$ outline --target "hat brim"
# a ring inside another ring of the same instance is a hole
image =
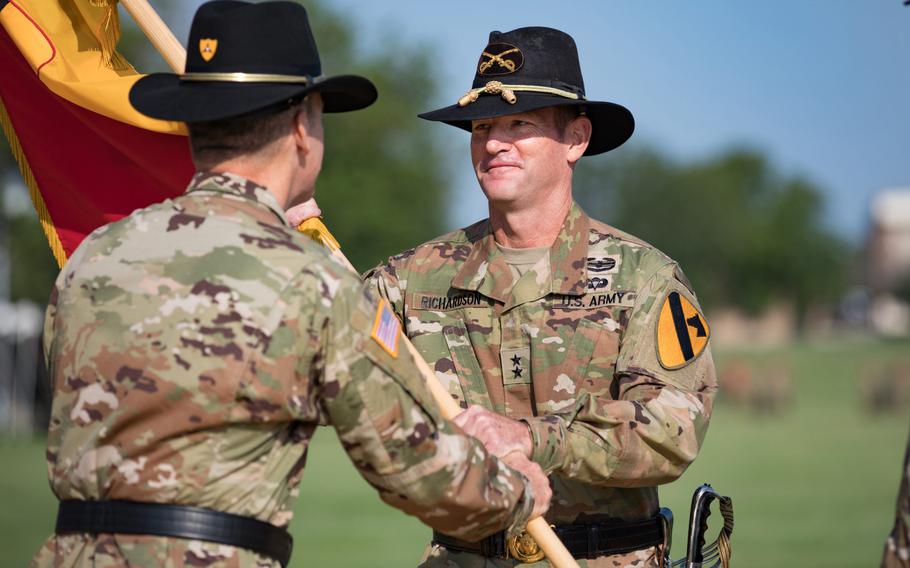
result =
[[[509,104],[497,95],[481,95],[476,101],[465,106],[453,105],[417,115],[426,120],[442,122],[470,132],[472,120],[480,120],[521,113],[556,106],[579,106],[584,108],[585,114],[591,121],[593,126],[591,139],[584,155],[597,155],[617,148],[629,139],[634,131],[634,118],[630,111],[621,105],[614,103],[599,101],[575,100],[543,93],[518,92],[516,104]]]
[[[358,110],[370,105],[377,99],[377,92],[373,83],[364,77],[353,75],[344,75],[327,78],[312,85],[278,83],[220,82],[212,81],[198,82],[182,81],[178,75],[169,73],[155,73],[141,78],[133,86],[129,94],[130,103],[140,112],[150,117],[165,120],[189,122],[207,122],[237,117],[258,111],[288,99],[314,92],[322,93],[323,100],[323,112],[334,113]]]

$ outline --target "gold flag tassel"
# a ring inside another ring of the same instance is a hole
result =
[[[119,15],[117,9],[117,0],[90,0],[89,4],[92,8],[103,9],[104,12],[99,21],[95,14],[82,13],[82,15],[101,47],[103,64],[107,67],[116,70],[131,70],[131,66],[125,58],[116,50],[121,34]]]
[[[297,230],[307,236],[312,240],[329,250],[330,254],[344,266],[356,273],[358,272],[341,250],[339,242],[334,237],[319,217],[313,217],[302,222],[297,226]]]
[[[340,250],[340,245],[319,217],[313,217],[302,222],[298,225],[297,230],[306,235],[311,239],[332,251]]]

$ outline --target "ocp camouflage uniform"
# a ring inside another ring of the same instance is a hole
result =
[[[310,439],[318,424],[332,424],[356,468],[385,501],[435,528],[475,537],[527,521],[533,502],[524,478],[487,454],[479,442],[456,432],[440,418],[411,359],[403,349],[395,358],[370,333],[379,311],[375,296],[339,263],[287,224],[277,200],[262,186],[229,174],[197,174],[185,195],[136,212],[89,235],[60,274],[47,314],[45,336],[54,394],[47,453],[50,482],[58,499],[99,500],[119,499],[198,506],[251,517],[284,527],[290,523]],[[274,561],[247,550],[199,541],[144,536],[76,534],[50,537],[32,563],[37,566],[276,566]]]
[[[675,262],[642,241],[588,217],[574,204],[547,256],[515,282],[486,220],[430,241],[394,257],[366,277],[391,302],[415,345],[460,405],[476,404],[529,424],[533,439],[533,459],[549,474],[554,493],[546,519],[551,523],[616,520],[633,521],[651,518],[659,511],[657,485],[677,479],[696,456],[709,422],[717,382],[707,340],[708,330],[690,286]],[[692,334],[701,337],[703,350],[684,361],[664,339],[664,356],[672,370],[661,364],[657,348],[659,316],[671,296],[690,306]],[[426,566],[511,567],[515,562],[450,551],[437,546],[432,549]],[[655,564],[656,548],[587,562],[589,567]]]
[[[910,438],[908,443],[903,464],[902,476],[895,514],[895,522],[891,533],[887,539],[881,565],[886,568],[910,568]]]

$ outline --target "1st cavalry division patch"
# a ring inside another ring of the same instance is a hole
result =
[[[384,299],[379,302],[374,323],[372,328],[371,337],[374,340],[387,352],[394,358],[397,358],[399,347],[399,340],[401,332],[401,324],[387,303]]]
[[[711,332],[705,319],[699,311],[683,296],[679,292],[673,291],[668,294],[661,308],[658,322],[656,343],[659,362],[665,368],[669,370],[682,368],[698,357],[706,347]]]

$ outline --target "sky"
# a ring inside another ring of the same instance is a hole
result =
[[[432,51],[434,66],[427,70],[439,79],[439,92],[433,108],[451,104],[470,87],[476,63],[491,31],[538,25],[558,28],[572,35],[577,43],[588,99],[618,102],[633,111],[637,129],[629,145],[645,144],[659,148],[678,160],[708,159],[732,147],[751,147],[766,153],[781,174],[806,176],[826,193],[826,223],[840,235],[860,243],[867,227],[870,199],[880,188],[910,186],[910,9],[900,0],[692,0],[688,1],[612,0],[463,2],[332,0],[330,5],[351,18],[358,35],[358,50],[399,43]],[[470,168],[467,133],[437,123],[424,126],[436,130],[451,156],[450,166],[455,192],[449,222],[453,228],[486,216],[486,204]],[[181,21],[168,22],[184,42],[192,13],[201,1],[188,1]],[[610,153],[585,160],[610,160]],[[345,71],[326,69],[327,75]]]

